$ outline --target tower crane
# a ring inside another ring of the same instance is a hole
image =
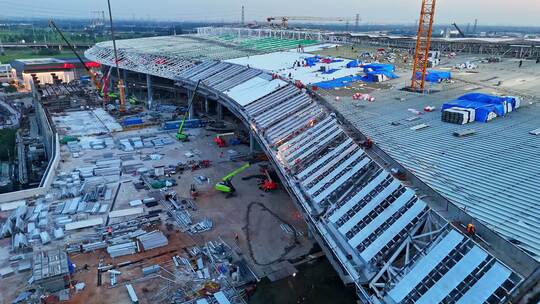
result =
[[[415,50],[412,76],[410,89],[413,91],[424,92],[425,84],[425,79],[427,71],[428,58],[430,47],[435,10],[436,0],[422,0],[422,4],[417,33],[417,37]],[[419,78],[416,73],[421,73]]]
[[[345,22],[350,21],[349,18],[335,17],[323,17],[303,16],[274,16],[270,17],[267,17],[266,19],[268,23],[272,24],[273,21],[281,20],[281,24],[280,24],[283,28],[287,28],[288,26],[288,22],[291,20],[317,21],[332,22]]]

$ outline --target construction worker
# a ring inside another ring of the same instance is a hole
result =
[[[239,237],[238,233],[235,233],[235,241],[238,245],[239,241]]]
[[[521,68],[523,64],[523,60],[520,60],[519,63],[519,68]]]
[[[475,233],[475,228],[474,224],[470,223],[467,226],[467,233],[470,235],[474,235]]]

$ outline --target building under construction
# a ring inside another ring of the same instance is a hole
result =
[[[266,154],[324,252],[345,283],[355,285],[362,303],[513,303],[528,296],[540,277],[540,245],[538,241],[540,218],[538,185],[540,181],[539,124],[538,83],[530,80],[517,83],[518,79],[539,76],[540,66],[528,61],[522,69],[518,62],[508,58],[493,60],[496,56],[521,58],[538,56],[538,41],[522,42],[484,39],[434,40],[432,49],[448,54],[447,67],[455,72],[452,79],[438,80],[426,87],[430,94],[420,94],[401,90],[409,82],[410,69],[377,72],[381,60],[407,67],[410,61],[395,58],[415,46],[410,38],[278,29],[200,28],[197,34],[117,41],[119,61],[114,61],[111,42],[99,43],[85,53],[86,57],[105,66],[113,66],[117,62],[128,86],[132,82],[147,90],[147,107],[154,107],[156,89],[191,96],[198,81],[198,104],[190,110],[190,117],[215,111],[221,121],[225,115],[233,116],[248,129],[252,150],[260,149]],[[451,124],[440,117],[446,103],[470,92],[514,97],[513,106],[483,122]],[[365,94],[351,95],[363,66],[366,82],[378,82]],[[353,58],[329,56],[356,47]],[[467,73],[479,64],[485,64],[479,73]],[[361,46],[372,51],[361,53]]]
[[[42,138],[42,147],[20,145],[19,152],[33,156],[18,169],[41,168],[38,187],[0,194],[0,248],[0,299],[1,303],[50,303],[61,301],[84,303],[147,303],[212,304],[245,303],[264,293],[264,288],[287,282],[292,294],[275,302],[326,302],[303,270],[313,261],[326,255],[330,274],[321,284],[339,286],[343,303],[534,303],[539,299],[540,257],[540,191],[540,103],[540,45],[537,38],[431,38],[435,1],[424,0],[417,38],[370,33],[335,32],[286,28],[289,22],[307,17],[268,17],[283,24],[264,27],[202,27],[192,34],[101,42],[84,52],[88,61],[24,60],[14,66],[26,79],[32,94],[14,96],[5,105],[32,110],[36,118],[30,122],[30,138]],[[34,156],[45,152],[47,160]]]

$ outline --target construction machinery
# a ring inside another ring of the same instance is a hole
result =
[[[201,80],[199,80],[196,85],[194,90],[191,95],[188,102],[188,106],[185,112],[182,120],[179,126],[179,128],[176,135],[176,139],[177,139],[181,141],[187,141],[189,140],[189,136],[188,134],[184,134],[184,125],[187,118],[189,114],[191,107],[192,107],[195,96],[200,84]]]
[[[232,184],[232,178],[238,174],[242,172],[251,166],[251,163],[247,163],[242,166],[236,169],[225,176],[224,176],[220,182],[216,184],[214,188],[219,191],[225,193],[229,195],[233,195],[236,191],[233,185]]]
[[[458,32],[460,36],[460,37],[465,38],[466,36],[465,34],[459,26],[454,22],[453,24],[452,22],[452,26],[454,26]]]
[[[49,27],[50,27],[57,32],[65,43],[66,43],[77,58],[85,69],[87,73],[90,77],[97,91],[101,91],[101,84],[96,73],[90,69],[90,68],[84,61],[77,52],[74,47],[68,40],[64,35],[63,33],[57,26],[53,20],[49,20]]]
[[[425,81],[429,58],[429,54],[432,32],[435,10],[436,0],[422,0],[422,4],[417,34],[417,38],[415,50],[413,67],[410,90],[416,92],[424,92],[425,86]]]
[[[269,24],[272,24],[273,21],[279,20],[281,21],[280,26],[284,28],[288,28],[288,22],[291,20],[300,20],[311,21],[332,22],[348,22],[349,20],[348,18],[334,17],[322,17],[302,16],[275,16],[271,17],[267,17],[266,19]]]
[[[126,101],[125,90],[125,85],[123,80],[120,74],[120,70],[119,65],[120,62],[116,45],[116,41],[114,31],[112,12],[110,2],[110,0],[107,0],[109,17],[110,24],[110,28],[111,36],[113,44],[113,49],[115,61],[115,65],[117,73],[118,83],[119,97],[120,105],[119,109],[122,114],[125,112],[125,105]]]
[[[227,138],[230,138],[235,136],[235,133],[233,132],[227,132],[229,133],[224,133],[216,135],[216,136],[213,140],[217,145],[218,147],[222,148],[227,146]]]
[[[261,180],[261,181],[259,184],[259,188],[264,191],[266,192],[270,191],[275,190],[278,188],[278,184],[273,180],[268,169],[264,168],[262,168],[263,173],[265,176],[265,178]]]

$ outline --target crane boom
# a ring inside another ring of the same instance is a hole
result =
[[[214,188],[218,191],[232,195],[236,192],[236,190],[231,181],[234,176],[240,173],[245,170],[251,166],[251,163],[247,163],[242,166],[236,169],[225,176],[222,179],[219,183],[215,184]]]
[[[179,126],[179,128],[177,132],[176,137],[178,140],[185,141],[189,138],[188,137],[187,135],[183,133],[183,130],[186,119],[193,104],[194,98],[197,91],[201,82],[199,79],[192,94],[188,102],[188,106],[184,114],[184,116]]]
[[[231,180],[234,176],[240,173],[250,167],[251,164],[249,163],[247,163],[242,166],[236,169],[228,174],[222,178],[223,181],[227,181]]]
[[[266,20],[270,23],[275,20],[280,20],[281,22],[281,26],[283,27],[287,27],[290,20],[300,20],[313,21],[342,22],[349,21],[349,18],[335,17],[325,17],[303,16],[273,16],[271,17],[267,17]]]
[[[458,25],[455,22],[451,24],[456,28],[456,29],[459,33],[462,38],[465,38],[466,36],[465,34]]]
[[[97,79],[97,77],[95,73],[86,65],[84,61],[76,51],[74,47],[68,40],[64,35],[63,33],[57,26],[53,20],[49,20],[49,26],[53,29],[60,35],[62,39],[69,47],[83,66],[89,75],[98,91],[101,89],[101,85]]]

